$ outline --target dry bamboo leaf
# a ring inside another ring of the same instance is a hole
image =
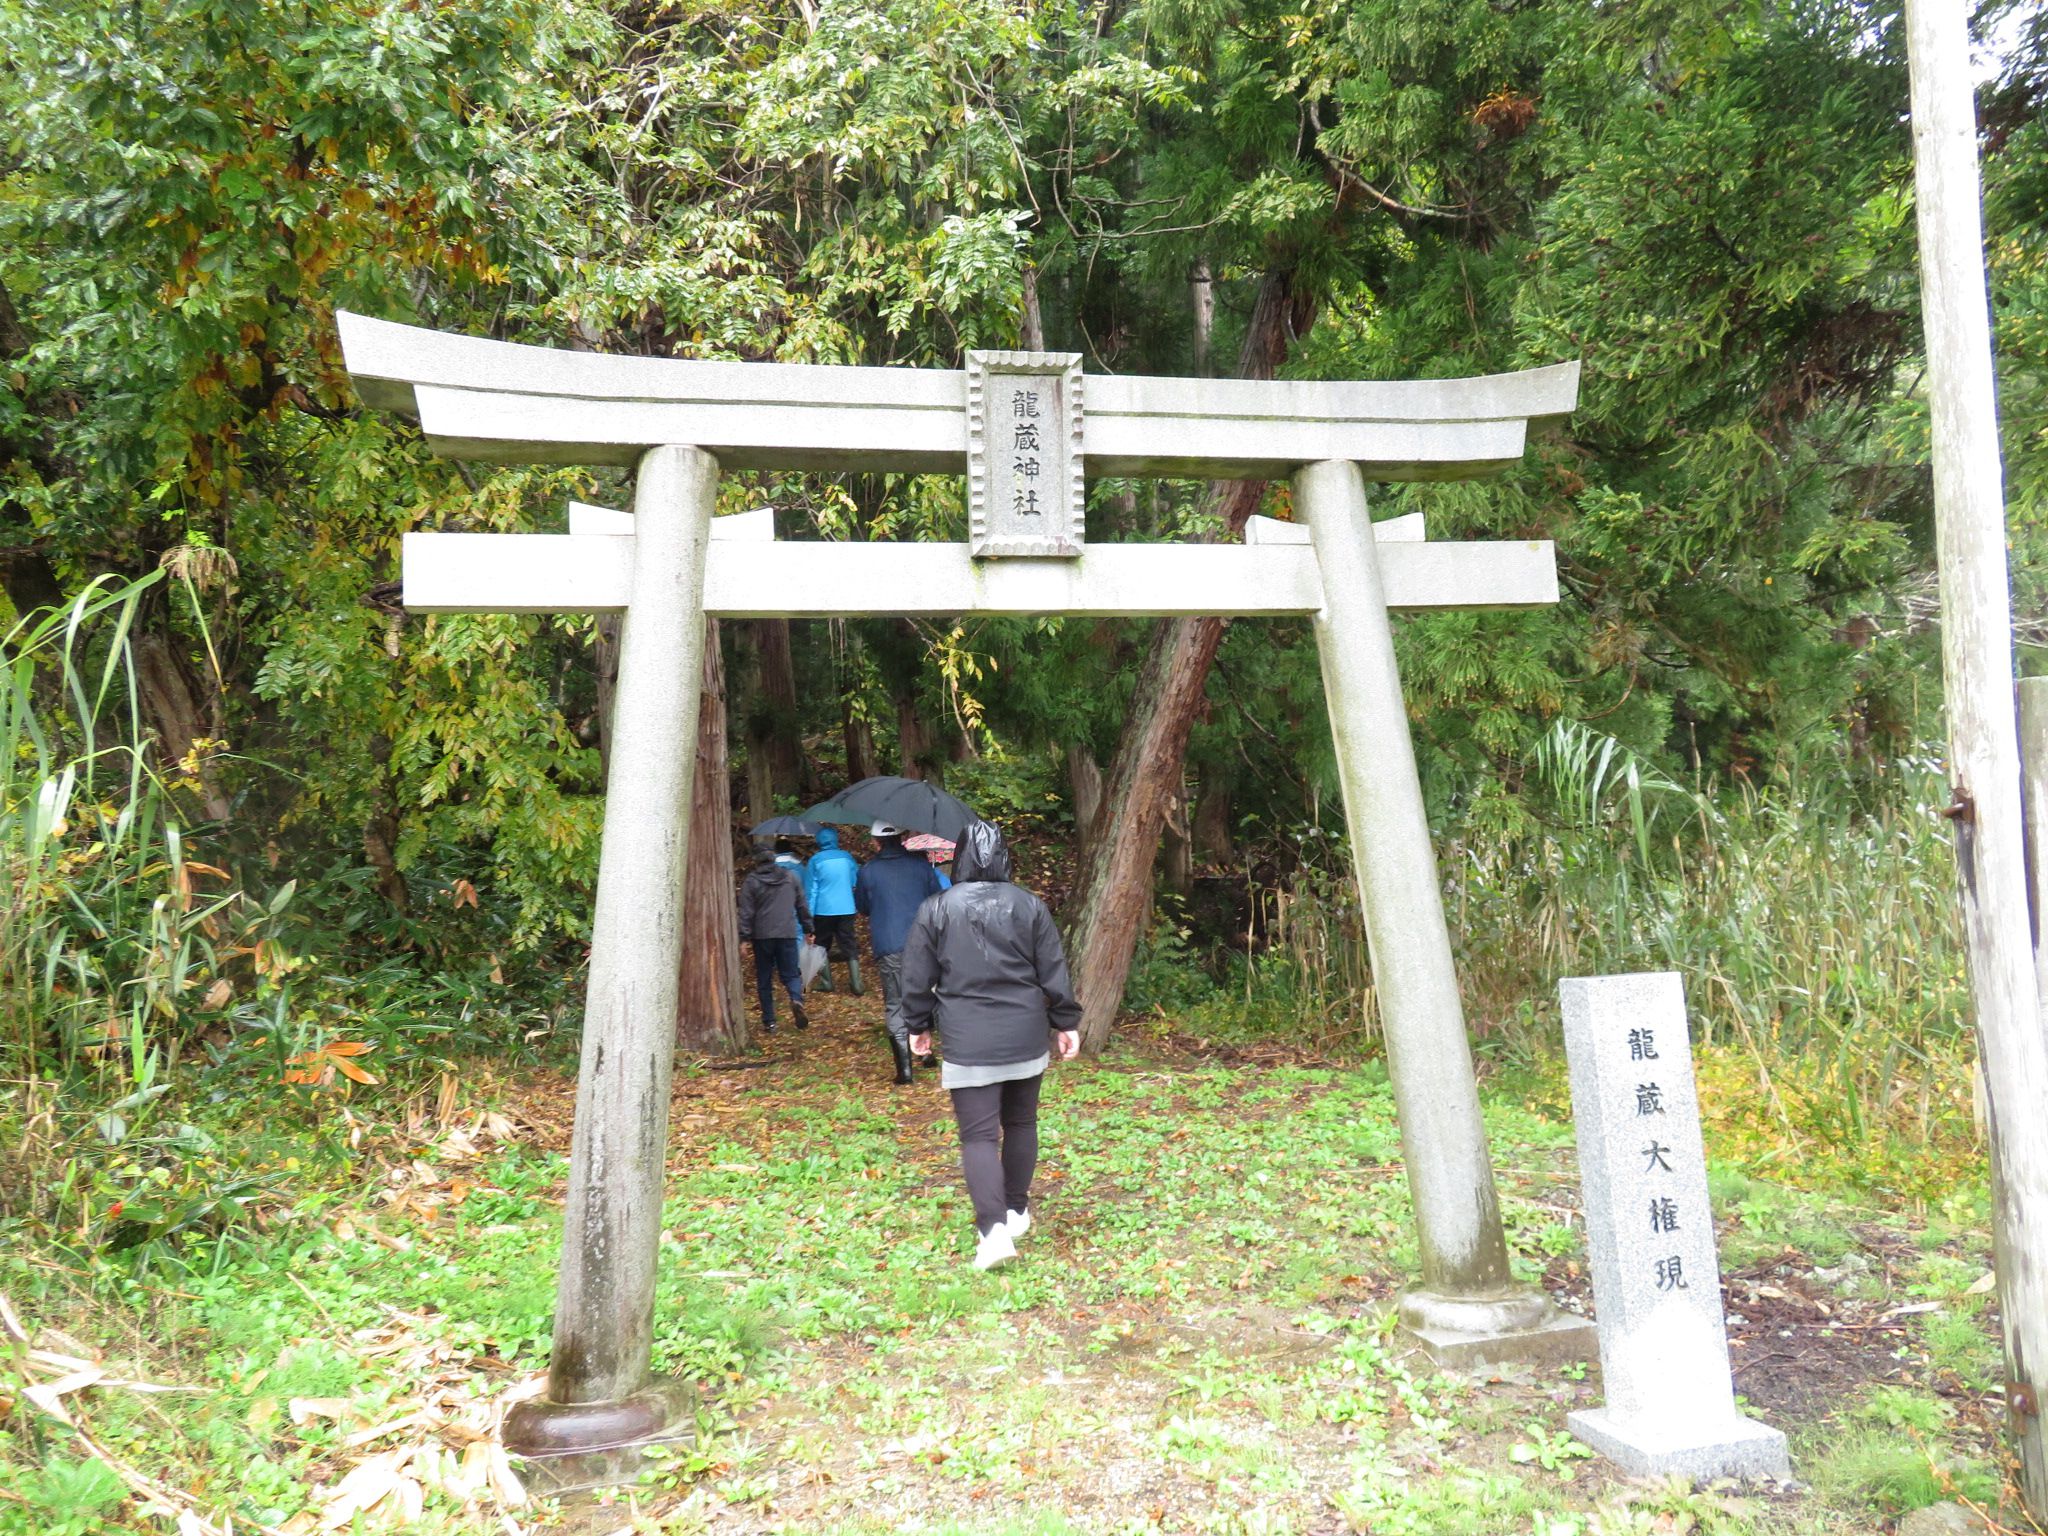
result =
[[[419,1520],[424,1510],[424,1489],[417,1480],[408,1477],[400,1479],[394,1491],[396,1508],[394,1519],[401,1525],[409,1525]]]
[[[375,1085],[379,1080],[374,1076],[356,1065],[352,1061],[336,1056],[330,1056],[334,1067],[343,1076],[361,1085]]]
[[[88,1366],[51,1381],[23,1388],[22,1395],[45,1412],[67,1424],[74,1423],[69,1411],[63,1407],[61,1398],[94,1385],[105,1377],[105,1370],[96,1366]]]
[[[351,1405],[351,1399],[339,1397],[311,1398],[299,1397],[288,1401],[288,1414],[293,1424],[302,1427],[318,1419],[326,1419],[338,1422],[348,1415]]]
[[[400,1470],[405,1450],[380,1454],[361,1462],[337,1483],[321,1513],[319,1528],[332,1531],[348,1527],[359,1514],[372,1509],[393,1492],[403,1480]]]
[[[68,1354],[61,1354],[43,1349],[30,1349],[26,1356],[31,1363],[70,1376],[88,1372],[101,1372],[94,1384],[104,1388],[149,1394],[203,1392],[206,1388],[190,1385],[171,1385],[119,1378],[106,1374],[103,1363]]]
[[[513,1469],[508,1456],[501,1444],[493,1442],[489,1445],[488,1460],[491,1487],[500,1503],[509,1508],[522,1507],[526,1501],[526,1492],[522,1481]]]
[[[401,1429],[413,1427],[428,1419],[430,1415],[420,1412],[414,1412],[392,1420],[356,1431],[345,1438],[343,1443],[346,1448],[354,1449],[369,1445],[394,1433]]]

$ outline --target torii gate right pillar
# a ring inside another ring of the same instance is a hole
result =
[[[1295,509],[1310,530],[1321,574],[1325,606],[1313,617],[1355,871],[1364,913],[1420,1247],[1421,1286],[1402,1295],[1398,1312],[1403,1329],[1441,1365],[1461,1368],[1590,1357],[1598,1342],[1591,1322],[1562,1312],[1541,1291],[1517,1287],[1512,1279],[1464,1017],[1401,687],[1363,476],[1355,463],[1331,461],[1307,465],[1294,476]]]

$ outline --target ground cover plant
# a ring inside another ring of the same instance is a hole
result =
[[[1259,1065],[1186,1055],[1165,1032],[1059,1074],[1048,1097],[1041,1223],[1018,1266],[977,1276],[942,1096],[883,1086],[872,1003],[830,998],[810,1036],[782,1037],[745,1071],[698,1063],[679,1076],[657,1325],[656,1362],[702,1389],[697,1440],[591,1511],[533,1499],[491,1436],[545,1364],[573,1082],[559,1062],[515,1072],[477,1064],[402,1099],[282,1092],[259,1124],[242,1102],[209,1132],[262,1162],[288,1192],[238,1228],[105,1253],[45,1233],[0,1257],[10,1339],[0,1532],[188,1529],[699,1530],[1731,1532],[1863,1531],[1942,1498],[1997,1508],[1996,1343],[1984,1324],[1987,1209],[1967,1172],[1943,1202],[1844,1196],[1854,1164],[1805,1161],[1800,1178],[1742,1149],[1713,1165],[1738,1390],[1753,1410],[1790,1431],[1803,1488],[1705,1489],[1618,1480],[1564,1432],[1564,1413],[1597,1395],[1597,1370],[1447,1377],[1394,1347],[1383,1305],[1413,1264],[1390,1096],[1381,1069],[1292,1052]],[[1542,1081],[1494,1077],[1487,1101],[1517,1271],[1587,1304],[1568,1126]]]

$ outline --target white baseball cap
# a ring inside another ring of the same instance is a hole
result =
[[[902,829],[883,821],[878,820],[873,822],[869,830],[871,836],[880,837],[898,835]]]

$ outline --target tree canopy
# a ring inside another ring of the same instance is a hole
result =
[[[241,853],[315,877],[337,925],[371,943],[440,945],[457,881],[482,894],[493,950],[544,949],[583,927],[602,795],[589,621],[524,617],[406,618],[395,602],[397,538],[409,528],[558,528],[566,499],[625,494],[606,473],[481,469],[433,460],[409,425],[361,410],[337,358],[336,308],[544,344],[672,356],[956,366],[964,349],[1039,340],[1105,372],[1225,372],[1264,296],[1283,305],[1276,366],[1299,378],[1443,377],[1583,358],[1580,409],[1500,480],[1391,490],[1381,509],[1427,512],[1433,533],[1556,538],[1568,597],[1552,611],[1407,620],[1400,643],[1438,814],[1516,815],[1537,744],[1558,720],[1588,724],[1669,773],[1756,779],[1822,753],[1873,779],[1925,736],[1931,542],[1902,43],[1891,4],[1677,0],[1622,7],[1414,0],[1275,6],[1264,0],[1100,0],[1095,4],[798,0],[762,7],[491,0],[460,7],[186,0],[145,8],[20,1],[0,11],[0,361],[0,534],[10,603],[25,610],[104,571],[171,573],[144,601],[138,655],[152,728],[205,818]],[[788,699],[738,665],[733,706],[748,739],[834,743],[865,731],[887,760],[973,773],[1008,805],[1038,804],[1062,754],[1113,752],[1145,639],[1140,625],[1010,620],[938,625],[795,625]],[[2023,622],[2042,618],[2036,546],[2047,461],[2047,31],[2021,16],[2015,53],[1984,93],[1989,220]],[[1338,823],[1312,645],[1296,626],[1237,624],[1224,636],[1190,743],[1190,800],[1207,806],[1212,845],[1250,829]],[[784,538],[955,537],[965,525],[959,482],[936,477],[739,475],[730,506],[775,505]],[[1092,539],[1204,536],[1214,515],[1194,486],[1101,482],[1090,493]]]

